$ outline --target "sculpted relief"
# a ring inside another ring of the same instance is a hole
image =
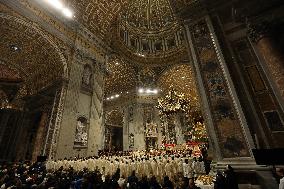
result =
[[[88,122],[87,124],[87,119],[83,117],[79,117],[77,120],[77,122],[75,134],[74,147],[86,147],[87,145],[88,139],[87,128]]]

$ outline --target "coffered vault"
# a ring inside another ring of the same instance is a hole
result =
[[[65,77],[67,77],[67,62],[57,46],[52,40],[48,34],[42,32],[40,28],[23,19],[1,13],[0,16],[1,28],[0,33],[1,39],[0,37],[1,60],[2,64],[6,64],[8,66],[18,70],[20,75],[24,82],[26,87],[26,94],[31,95],[36,93],[44,88]]]

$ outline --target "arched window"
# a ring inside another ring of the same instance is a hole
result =
[[[77,120],[77,122],[75,134],[74,146],[77,147],[86,147],[87,145],[88,139],[87,128],[88,122],[86,118],[84,117],[79,117]]]

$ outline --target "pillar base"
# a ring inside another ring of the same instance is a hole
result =
[[[236,173],[238,180],[239,185],[245,186],[249,186],[255,188],[263,188],[276,189],[279,187],[278,186],[274,177],[273,178],[272,170],[272,166],[262,165],[257,165],[254,160],[255,159],[249,158],[236,158],[232,159],[227,159],[217,162],[216,168],[214,169],[219,170],[224,170],[226,169],[226,165],[231,165],[234,169]]]

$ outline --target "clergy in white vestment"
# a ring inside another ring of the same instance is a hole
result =
[[[190,178],[189,177],[192,172],[191,163],[190,165],[188,159],[185,159],[185,162],[183,164],[183,173],[184,177]]]

